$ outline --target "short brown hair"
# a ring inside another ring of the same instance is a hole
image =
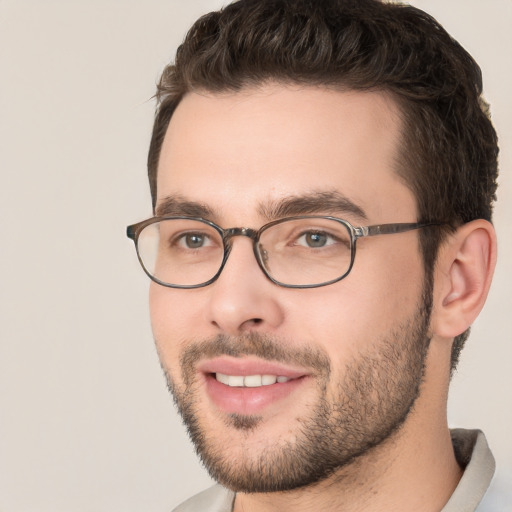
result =
[[[496,133],[490,121],[487,106],[482,97],[482,80],[480,68],[473,59],[431,16],[412,6],[370,0],[240,0],[219,11],[202,16],[192,27],[177,52],[175,62],[164,69],[157,90],[157,108],[148,158],[148,170],[153,206],[156,202],[157,167],[162,143],[173,112],[186,93],[200,90],[214,92],[235,91],[269,81],[355,90],[386,91],[392,95],[400,109],[403,122],[403,142],[396,170],[416,196],[419,221],[442,221],[452,228],[478,218],[491,219],[496,190],[498,147]],[[441,229],[423,229],[420,238],[426,276],[431,279],[439,245],[445,232]],[[452,353],[452,370],[456,364],[468,332],[456,337]]]

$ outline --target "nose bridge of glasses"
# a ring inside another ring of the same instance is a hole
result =
[[[223,230],[223,239],[225,250],[224,262],[223,267],[231,253],[232,247],[232,238],[239,236],[250,238],[252,242],[254,253],[258,262],[260,267],[265,263],[266,250],[263,250],[263,256],[261,253],[261,249],[258,243],[259,232],[253,229],[244,227],[236,227]],[[259,260],[263,257],[263,261]]]
[[[226,244],[229,243],[232,238],[238,236],[243,236],[247,237],[251,239],[255,242],[257,241],[258,232],[254,229],[243,227],[235,227],[224,230],[223,235],[224,241]]]

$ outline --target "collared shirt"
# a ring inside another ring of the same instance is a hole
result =
[[[484,435],[480,430],[474,430],[456,429],[451,431],[454,449],[458,463],[465,468],[463,475],[452,495],[441,512],[500,512],[506,510],[502,508],[494,508],[500,506],[498,498],[490,495],[482,500],[491,482],[495,468],[495,462]],[[191,498],[176,508],[172,512],[232,512],[236,494],[219,485],[215,485]]]

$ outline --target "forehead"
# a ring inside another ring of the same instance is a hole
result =
[[[249,211],[261,211],[261,204],[311,193],[338,193],[360,205],[369,218],[383,214],[389,209],[402,210],[408,221],[415,212],[415,200],[394,171],[400,147],[400,118],[397,106],[387,94],[372,92],[337,91],[313,87],[294,87],[273,84],[234,93],[212,94],[191,93],[184,98],[173,115],[163,143],[158,169],[157,190],[157,206],[169,196],[178,196],[208,205],[209,209],[220,211],[219,215],[249,215]]]

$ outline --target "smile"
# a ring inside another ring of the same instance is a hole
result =
[[[270,414],[283,407],[297,391],[311,381],[312,374],[306,369],[278,362],[265,360],[253,356],[241,357],[220,356],[200,363],[196,368],[199,377],[204,384],[204,389],[208,400],[215,410],[230,414],[253,415],[262,415],[266,410]]]
[[[216,380],[221,383],[231,387],[245,387],[254,388],[272,385],[278,383],[285,383],[292,379],[284,376],[270,375],[251,375],[243,376],[229,375],[220,373],[216,373],[215,376]]]

